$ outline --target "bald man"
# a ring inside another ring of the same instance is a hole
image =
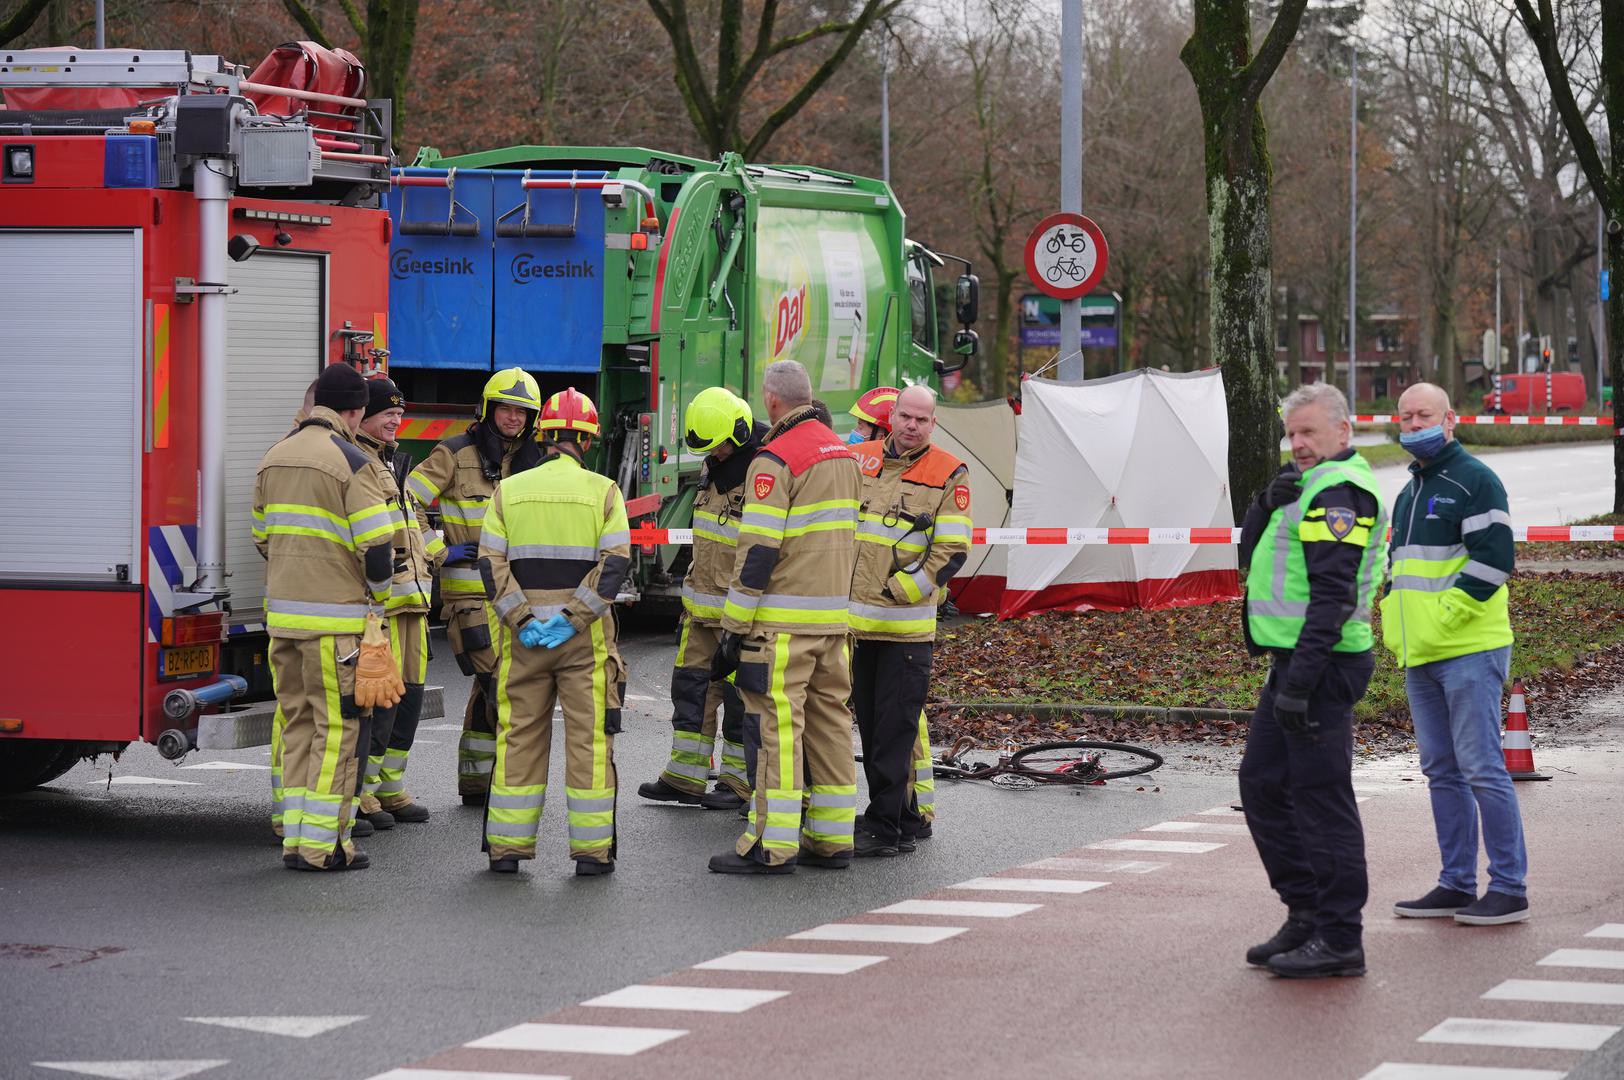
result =
[[[1514,568],[1514,545],[1506,493],[1497,476],[1453,439],[1457,418],[1444,391],[1430,383],[1406,389],[1398,404],[1402,444],[1414,457],[1411,480],[1395,503],[1388,590],[1380,605],[1385,643],[1403,669],[1415,733],[1429,789],[1442,866],[1437,886],[1424,896],[1394,905],[1398,917],[1445,917],[1467,925],[1494,925],[1527,920],[1529,913],[1526,885],[1527,855],[1516,794],[1505,764],[1500,738],[1500,707],[1512,646],[1507,584]],[[1480,823],[1490,882],[1481,898],[1476,891]]]

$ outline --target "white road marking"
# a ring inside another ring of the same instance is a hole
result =
[[[1481,996],[1485,999],[1583,1004],[1624,1005],[1624,984],[1615,983],[1512,979],[1504,981]]]
[[[140,776],[121,775],[111,778],[111,785],[118,786],[159,785],[166,786],[201,786],[196,782],[187,781],[176,779],[164,779]],[[109,783],[105,776],[94,780],[86,782],[86,786],[99,785],[105,785]]]
[[[1624,938],[1624,923],[1607,923],[1583,935],[1588,938]]]
[[[848,974],[884,961],[887,957],[880,955],[813,953],[787,953],[746,950],[728,954],[721,957],[694,965],[696,969],[711,970],[840,975]]]
[[[331,1015],[327,1016],[247,1016],[225,1017],[182,1017],[184,1021],[297,1038],[309,1038],[367,1019],[366,1015]]]
[[[1069,894],[1079,894],[1107,886],[1109,882],[1070,879],[980,877],[948,886],[954,889],[990,891],[1037,892]]]
[[[1360,1080],[1563,1080],[1566,1072],[1536,1069],[1384,1062]]]
[[[1094,873],[1114,873],[1147,874],[1168,867],[1169,863],[1149,861],[1095,859],[1060,857],[1042,859],[1025,865],[1021,869],[1063,871],[1076,871]]]
[[[1595,1050],[1621,1030],[1618,1026],[1606,1025],[1452,1017],[1445,1020],[1419,1038],[1419,1042],[1568,1050]]]
[[[1008,918],[1036,910],[1044,905],[1022,903],[950,900],[906,900],[871,911],[875,914],[887,914]]]
[[[969,928],[918,925],[884,924],[830,923],[788,936],[792,940],[843,941],[912,944],[934,944],[965,932]]]
[[[1243,823],[1195,822],[1183,821],[1167,821],[1148,826],[1138,831],[1146,832],[1207,833],[1241,835],[1249,835],[1249,828]]]
[[[439,724],[422,725],[416,730],[423,731],[454,731],[459,732],[463,730],[461,723],[441,723]]]
[[[1572,967],[1610,970],[1624,970],[1624,950],[1562,948],[1555,951],[1536,962],[1540,966]]]
[[[120,1061],[78,1061],[56,1062],[36,1061],[31,1064],[35,1067],[71,1072],[114,1080],[176,1080],[228,1064],[229,1060],[124,1060]]]
[[[544,1074],[455,1070],[408,1068],[397,1068],[370,1078],[368,1080],[571,1080],[566,1076]]]
[[[625,700],[630,701],[642,701],[651,702],[663,700],[667,700],[655,696],[635,694],[627,694]]]
[[[686,1035],[687,1029],[675,1029],[539,1023],[523,1023],[464,1044],[467,1048],[509,1050],[548,1051],[630,1056]]]
[[[571,1080],[566,1076],[544,1074],[455,1070],[408,1068],[397,1068],[370,1078],[368,1080]]]
[[[256,763],[242,763],[226,761],[210,761],[178,766],[180,769],[215,770],[270,770],[270,765]]]
[[[1133,839],[1112,839],[1085,845],[1087,849],[1117,851],[1134,851],[1152,853],[1180,853],[1195,854],[1211,852],[1225,846],[1225,843],[1212,842],[1147,840]]]
[[[724,1013],[740,1013],[788,995],[789,991],[655,985],[634,985],[579,1003],[583,1006]]]

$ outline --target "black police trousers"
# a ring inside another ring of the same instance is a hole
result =
[[[1289,656],[1277,655],[1251,721],[1239,778],[1246,821],[1270,883],[1293,915],[1310,919],[1321,937],[1334,948],[1346,949],[1362,945],[1362,909],[1368,897],[1364,836],[1351,781],[1353,705],[1363,696],[1375,665],[1371,653],[1332,655],[1308,699],[1307,721],[1318,726],[1298,734],[1281,729],[1274,716],[1274,696],[1288,671]]]
[[[863,825],[881,840],[894,845],[902,838],[913,839],[923,824],[913,795],[913,748],[919,732],[919,718],[927,697],[933,660],[933,641],[900,642],[857,640],[853,646],[851,660],[853,703],[863,751],[863,765],[870,800],[863,816]]]

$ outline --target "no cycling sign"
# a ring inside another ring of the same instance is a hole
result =
[[[1092,291],[1103,278],[1108,264],[1108,247],[1103,233],[1093,220],[1079,214],[1063,212],[1051,215],[1040,221],[1028,238],[1025,248],[1025,270],[1037,290],[1062,300],[1077,299]]]

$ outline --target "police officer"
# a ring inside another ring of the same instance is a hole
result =
[[[495,710],[491,679],[498,659],[492,647],[492,623],[485,599],[485,587],[475,560],[486,508],[499,480],[534,468],[543,458],[533,434],[542,395],[535,379],[518,367],[496,372],[484,387],[478,418],[465,432],[442,441],[411,474],[406,485],[408,494],[417,501],[418,518],[427,523],[426,508],[438,498],[446,546],[440,572],[442,616],[446,623],[448,640],[461,672],[474,677],[458,747],[458,790],[465,805],[483,805],[495,752]],[[439,558],[436,539],[426,544],[430,555]]]
[[[745,473],[767,434],[767,425],[754,420],[749,405],[724,387],[711,387],[698,393],[685,411],[685,444],[691,452],[707,454],[695,498],[691,563],[683,582],[682,597],[685,611],[671,684],[673,739],[670,758],[659,778],[639,785],[638,794],[651,800],[698,803],[710,809],[739,810],[750,793],[751,781],[746,770],[742,702],[732,683],[711,680],[711,665],[720,637],[725,595],[732,579],[744,498]],[[705,792],[720,706],[723,712],[721,766],[715,791]]]
[[[370,723],[366,775],[361,797],[361,812],[376,828],[390,828],[395,822],[420,823],[429,819],[429,809],[413,801],[404,785],[403,776],[420,717],[429,656],[428,623],[432,570],[422,529],[410,500],[402,500],[406,526],[397,536],[393,556],[395,573],[387,606],[391,651],[406,688],[399,704],[385,709],[374,708]],[[405,398],[395,383],[385,375],[368,380],[369,398],[356,441],[373,459],[382,473],[382,480],[400,494],[399,476],[404,472],[405,459],[396,457],[398,428],[404,416]]]
[[[589,398],[571,388],[552,396],[541,410],[538,426],[552,454],[539,468],[502,480],[486,514],[479,552],[481,569],[498,623],[500,662],[495,683],[498,723],[495,756],[483,838],[493,872],[515,873],[520,860],[533,858],[547,783],[555,701],[564,711],[565,779],[570,853],[579,875],[603,875],[614,871],[616,778],[612,738],[619,730],[625,677],[610,608],[630,567],[629,532],[623,497],[612,480],[582,468],[582,459],[599,430],[597,410]]]
[[[369,398],[366,380],[349,365],[335,363],[320,374],[310,415],[262,458],[256,476],[252,512],[255,544],[267,560],[266,616],[272,672],[278,704],[284,864],[302,870],[365,868],[369,859],[351,843],[355,791],[359,783],[361,716],[354,699],[355,673],[353,666],[369,610],[382,611],[391,591],[394,538],[404,525],[396,493],[380,483],[373,461],[353,441]]]
[[[880,386],[864,393],[848,412],[857,420],[847,442],[853,445],[860,443],[885,439],[891,432],[891,414],[900,391],[896,387]]]
[[[1387,516],[1370,466],[1349,447],[1351,431],[1346,400],[1336,387],[1318,382],[1297,388],[1281,405],[1293,460],[1259,496],[1243,523],[1240,560],[1246,571],[1244,627],[1249,651],[1272,656],[1270,673],[1251,721],[1239,778],[1246,820],[1272,887],[1287,907],[1288,918],[1272,939],[1248,950],[1247,961],[1283,976],[1307,978],[1365,973],[1361,913],[1368,892],[1363,833],[1351,781],[1353,709],[1373,673],[1371,605],[1385,565]]]
[[[965,464],[929,441],[935,425],[935,393],[925,386],[903,389],[889,414],[893,430],[886,440],[858,444],[853,448],[864,476],[856,566],[852,581],[850,623],[855,642],[852,655],[853,699],[870,799],[854,841],[858,856],[889,856],[912,851],[924,824],[915,791],[917,750],[932,664],[939,594],[966,561],[971,537],[970,492]]]
[[[861,479],[854,456],[831,429],[812,416],[810,379],[803,365],[783,360],[767,366],[762,393],[771,427],[765,444],[748,469],[734,572],[723,610],[723,633],[712,668],[713,680],[737,672],[736,683],[744,698],[746,726],[759,725],[761,738],[749,824],[733,850],[710,859],[711,871],[736,874],[791,874],[798,863],[836,869],[850,865],[857,790],[847,702],[852,688],[845,640]]]

